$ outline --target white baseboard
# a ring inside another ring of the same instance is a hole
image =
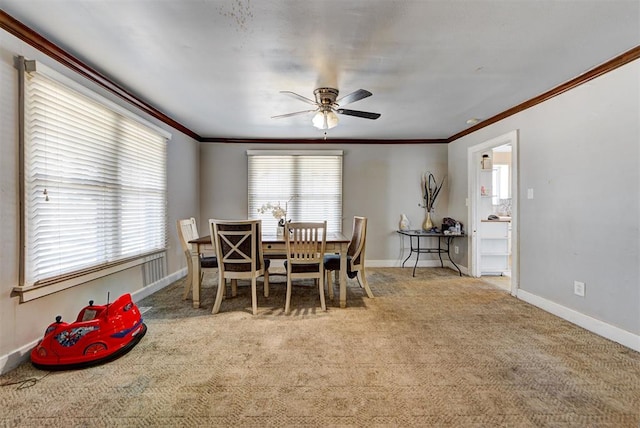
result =
[[[521,289],[517,291],[517,298],[531,304],[568,321],[596,334],[630,348],[640,353],[640,335],[637,335],[584,314],[528,292]]]
[[[187,268],[183,268],[165,277],[160,280],[146,286],[132,293],[131,292],[132,300],[136,303],[141,300],[149,296],[171,284],[187,275]]]
[[[6,355],[0,356],[0,374],[6,373],[16,368],[23,363],[29,360],[31,350],[37,345],[41,338],[38,339],[19,348]],[[133,302],[137,302],[171,284],[177,280],[187,275],[187,268],[182,269],[173,273],[166,277],[141,289],[131,293]]]
[[[16,368],[24,362],[29,360],[31,351],[38,343],[40,340],[40,338],[32,342],[17,349],[6,355],[0,356],[0,374],[6,373]]]

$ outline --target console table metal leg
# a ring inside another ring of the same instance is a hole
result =
[[[402,267],[403,269],[406,262],[411,256],[413,252],[413,243],[412,238],[413,237],[409,236],[410,246],[410,252],[406,259],[402,262]]]
[[[451,263],[455,266],[459,273],[459,276],[463,276],[462,275],[461,269],[458,266],[452,259],[450,255],[450,245],[453,238],[452,237],[448,237],[447,240],[447,254]]]
[[[441,248],[441,239],[440,237],[436,240],[438,240],[438,254],[441,264],[441,268],[445,267],[444,266],[442,258],[442,252],[443,252]],[[447,254],[448,252],[448,245],[447,247]]]
[[[413,270],[413,277],[415,277],[415,273],[419,258],[420,254],[420,247],[419,242],[420,244],[420,239],[418,238],[416,239],[417,243],[416,258],[416,259]],[[413,245],[412,247],[412,253],[413,251]]]

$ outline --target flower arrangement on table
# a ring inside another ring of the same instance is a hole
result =
[[[274,203],[269,202],[262,205],[257,211],[262,214],[269,212],[271,212],[274,218],[278,219],[278,225],[283,227],[286,221],[286,217],[287,213],[288,203],[285,204],[285,208],[281,208],[280,202]]]
[[[422,183],[424,203],[419,206],[425,208],[426,214],[425,220],[423,224],[423,230],[431,230],[434,226],[431,219],[431,214],[434,208],[435,201],[441,190],[446,176],[443,176],[439,186],[434,176],[431,172],[427,172],[422,175]]]
[[[279,234],[283,232],[285,224],[287,220],[288,204],[290,202],[297,197],[297,195],[293,195],[286,201],[284,209],[281,205],[279,201],[276,203],[269,202],[262,205],[257,211],[262,214],[266,213],[271,212],[274,218],[278,219],[278,228],[277,233]]]

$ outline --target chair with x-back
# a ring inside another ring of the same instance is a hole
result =
[[[182,249],[185,255],[187,264],[187,276],[184,288],[183,296],[183,300],[187,299],[190,290],[191,290],[193,274],[192,255],[191,253],[192,247],[189,241],[199,238],[196,222],[195,218],[192,217],[188,219],[181,219],[177,221],[177,230]],[[204,257],[200,257],[201,274],[199,280],[201,282],[203,278],[204,270],[218,268],[218,259],[214,256],[208,256]]]
[[[290,314],[290,303],[292,291],[292,281],[295,279],[310,278],[315,280],[319,287],[320,301],[322,310],[326,310],[326,306],[324,292],[324,271],[323,260],[326,244],[326,237],[327,223],[325,221],[320,223],[304,222],[286,223],[284,234],[287,252],[287,259],[285,262],[285,268],[287,272],[287,284],[285,308],[285,314]]]
[[[230,279],[234,288],[238,279],[251,280],[252,306],[252,314],[257,315],[257,280],[258,276],[264,276],[264,296],[269,297],[269,260],[263,259],[261,228],[261,220],[245,220],[233,221],[210,219],[209,221],[211,234],[216,250],[219,263],[219,283],[224,283],[226,279]],[[217,293],[212,312],[214,314],[219,312],[224,294],[224,288],[219,288]]]
[[[353,225],[353,234],[347,252],[347,276],[352,279],[356,277],[361,287],[364,288],[366,293],[369,298],[373,298],[374,296],[369,286],[366,278],[365,263],[366,234],[367,228],[367,217],[354,216]],[[324,256],[324,267],[327,272],[327,283],[329,291],[329,298],[332,299],[334,294],[331,276],[332,271],[340,271],[340,255],[329,254]]]

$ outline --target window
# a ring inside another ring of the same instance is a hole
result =
[[[22,285],[27,287],[52,284],[96,273],[113,266],[166,249],[166,142],[169,135],[95,94],[84,95],[89,90],[72,88],[66,80],[51,71],[44,73],[41,64],[26,61],[29,72],[20,73],[24,93],[23,120],[24,133],[23,148],[24,199]]]
[[[327,221],[327,231],[332,232],[342,232],[342,151],[302,151],[298,152],[280,151],[261,151],[248,151],[248,218],[253,219],[263,219],[263,232],[275,234],[278,221],[270,212],[260,213],[259,208],[268,203],[278,204],[287,210],[287,220],[298,221]]]
[[[492,175],[493,183],[493,197],[492,201],[493,205],[499,205],[501,200],[510,199],[510,180],[509,165],[503,164],[494,164],[493,169],[493,177]]]

